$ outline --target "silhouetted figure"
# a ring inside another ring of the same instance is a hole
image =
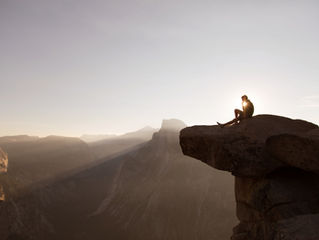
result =
[[[241,120],[252,117],[254,110],[254,106],[252,102],[250,101],[246,95],[244,95],[241,97],[242,101],[242,107],[243,111],[236,109],[234,110],[235,116],[236,117],[232,120],[224,124],[222,124],[218,122],[216,123],[221,127],[222,127],[233,124],[239,123]]]

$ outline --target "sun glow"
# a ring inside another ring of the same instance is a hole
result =
[[[244,106],[242,107],[246,107],[247,103],[246,101],[243,101],[242,105]]]

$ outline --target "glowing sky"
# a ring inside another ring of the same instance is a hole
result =
[[[159,128],[162,118],[179,118],[189,125],[200,124],[213,124],[217,121],[226,121],[233,118],[233,109],[241,107],[241,95],[246,94],[255,105],[255,114],[268,113],[303,119],[319,124],[319,1],[295,0],[279,1],[204,0],[190,1],[164,0],[155,1],[149,0],[100,0],[0,0],[0,111],[0,136],[6,135],[27,134],[44,136],[50,134],[78,136],[84,133],[121,133],[134,130],[149,125]]]

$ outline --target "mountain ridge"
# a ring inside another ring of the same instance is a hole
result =
[[[7,202],[10,214],[9,219],[19,231],[20,236],[31,236],[35,239],[88,239],[101,240],[107,238],[116,240],[129,239],[162,239],[175,240],[179,239],[192,240],[196,238],[209,240],[213,238],[224,239],[230,236],[230,232],[225,226],[235,223],[234,210],[233,182],[228,174],[216,172],[203,164],[183,155],[179,146],[179,131],[170,131],[163,129],[153,134],[152,139],[135,149],[110,159],[106,158],[97,165],[84,169],[79,172],[26,193],[17,199]],[[214,218],[210,213],[214,211]]]

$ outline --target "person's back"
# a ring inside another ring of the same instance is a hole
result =
[[[253,116],[254,110],[254,106],[252,102],[248,99],[246,99],[245,102],[245,106],[243,106],[243,112],[244,118],[249,118]]]

